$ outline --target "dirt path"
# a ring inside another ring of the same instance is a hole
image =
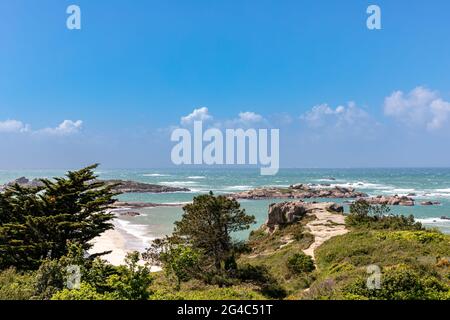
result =
[[[340,214],[331,213],[325,209],[330,204],[324,203],[322,204],[317,204],[317,208],[316,208],[311,212],[307,214],[311,215],[315,215],[316,219],[306,224],[306,227],[309,231],[314,237],[314,242],[307,249],[303,250],[304,253],[311,256],[315,260],[314,252],[321,244],[335,236],[346,234],[348,231],[345,226],[345,216]]]

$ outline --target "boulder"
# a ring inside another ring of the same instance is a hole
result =
[[[382,205],[401,206],[414,206],[415,204],[414,199],[411,198],[406,196],[400,196],[396,195],[392,196],[385,196],[379,195],[379,196],[367,198],[361,198],[361,200],[363,200],[370,204],[375,205]]]
[[[120,217],[121,216],[128,217],[133,217],[141,215],[139,214],[141,213],[131,211],[128,211],[124,212],[119,212]]]
[[[440,205],[440,202],[436,201],[426,201],[419,203],[424,206],[427,206]]]
[[[277,227],[282,226],[288,225],[296,222],[302,219],[306,214],[314,212],[318,210],[326,211],[332,213],[338,214],[342,214],[344,210],[343,206],[335,203],[327,203],[311,202],[309,203],[301,201],[294,201],[290,202],[274,203],[269,206],[268,215],[268,219],[266,225],[270,230],[276,229]]]
[[[292,202],[274,203],[269,206],[267,226],[270,228],[277,226],[290,224],[299,220],[305,215],[307,211],[305,207],[305,203],[302,201],[298,201],[296,202]]]

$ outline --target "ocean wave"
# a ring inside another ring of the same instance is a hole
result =
[[[171,175],[165,174],[153,173],[149,173],[147,174],[143,174],[143,176],[150,177],[166,177]]]
[[[172,186],[176,186],[191,185],[198,184],[198,182],[194,181],[161,181],[160,184]]]
[[[366,189],[387,190],[392,190],[395,188],[394,187],[386,185],[367,182],[361,181],[355,181],[357,182],[336,183],[327,183],[327,185],[317,185],[314,187],[319,188],[342,187],[360,189]]]
[[[433,223],[441,223],[450,224],[450,219],[443,219],[440,217],[433,217],[431,218],[416,218],[415,221],[422,223],[430,224]]]
[[[222,190],[230,190],[234,191],[239,190],[237,191],[241,190],[245,190],[243,191],[255,188],[253,186],[243,185],[237,185],[235,186],[230,186],[219,189]]]
[[[129,234],[133,237],[137,239],[141,242],[141,249],[144,249],[148,247],[151,242],[156,238],[154,237],[149,236],[149,227],[148,225],[138,224],[134,224],[129,221],[120,219],[116,219],[115,221],[117,222],[119,228]]]
[[[207,177],[203,176],[189,176],[186,178],[191,179],[204,179]]]

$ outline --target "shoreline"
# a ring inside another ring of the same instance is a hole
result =
[[[107,261],[114,266],[125,265],[125,258],[128,253],[135,251],[142,253],[144,250],[137,248],[136,243],[143,241],[129,233],[125,228],[121,227],[115,218],[113,221],[114,228],[106,231],[99,236],[90,241],[94,245],[88,252],[91,254],[100,253],[106,251],[111,251],[111,253],[101,256],[101,258]],[[162,270],[159,266],[151,266],[151,272],[157,272]],[[143,259],[140,263],[144,264]]]

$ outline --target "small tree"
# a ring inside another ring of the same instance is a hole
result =
[[[233,257],[234,245],[231,235],[234,232],[248,229],[252,223],[255,223],[255,217],[247,215],[244,209],[240,209],[240,205],[235,199],[231,199],[224,196],[215,196],[211,193],[194,197],[193,203],[183,207],[184,212],[181,221],[175,222],[175,228],[173,236],[183,241],[194,249],[202,253],[205,261],[211,261],[216,271],[219,272],[224,268],[224,262]]]
[[[125,266],[119,266],[116,274],[114,274],[107,279],[107,284],[113,292],[109,295],[115,299],[122,300],[147,300],[150,296],[149,287],[153,280],[150,273],[150,269],[147,264],[141,265],[139,263],[140,255],[137,251],[136,252],[128,253],[125,259]]]
[[[350,213],[345,219],[347,226],[355,228],[383,229],[400,230],[423,230],[421,223],[415,221],[414,216],[411,215],[407,217],[402,215],[390,215],[390,209],[386,204],[378,205],[371,205],[363,199],[359,199],[350,205]]]

